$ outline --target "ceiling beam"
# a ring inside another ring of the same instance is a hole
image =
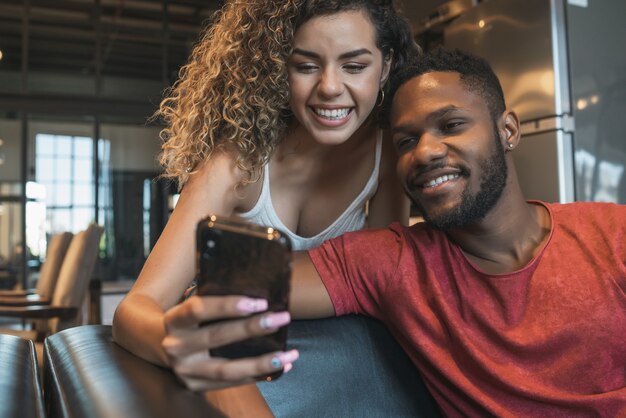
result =
[[[103,97],[69,96],[50,94],[30,94],[26,95],[7,93],[0,93],[0,110],[8,112],[21,112],[47,114],[69,114],[77,116],[126,116],[139,120],[147,120],[157,108],[158,103],[152,104],[145,101],[133,101],[107,98]]]

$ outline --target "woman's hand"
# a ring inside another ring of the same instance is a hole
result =
[[[268,375],[284,367],[284,372],[290,371],[293,362],[298,358],[298,352],[294,350],[270,353],[262,356],[234,360],[211,357],[208,350],[252,337],[270,334],[290,322],[289,312],[266,312],[268,301],[238,296],[210,297],[193,296],[180,304],[173,307],[167,311],[164,318],[166,335],[162,341],[162,346],[168,357],[170,366],[189,388],[197,391],[224,388],[254,382],[261,376]],[[199,326],[202,322],[229,319],[230,320]]]

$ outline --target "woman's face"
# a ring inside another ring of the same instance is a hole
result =
[[[376,45],[375,28],[365,13],[360,11],[346,11],[331,15],[314,17],[299,27],[294,36],[293,51],[288,63],[288,70],[290,89],[290,106],[299,123],[309,132],[318,143],[332,145],[340,144],[346,141],[367,119],[376,104],[380,88],[388,74],[390,62],[383,59],[382,53]]]

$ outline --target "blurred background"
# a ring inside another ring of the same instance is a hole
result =
[[[214,0],[0,0],[0,287],[31,286],[45,257],[47,238],[60,231],[78,232],[94,221],[105,227],[95,276],[106,282],[133,282],[166,222],[177,197],[175,186],[158,178],[160,169],[155,159],[160,148],[158,121],[149,121],[167,87],[174,82],[200,32],[223,2]],[[516,161],[528,197],[553,201],[602,200],[626,203],[624,168],[626,161],[626,142],[619,121],[626,110],[626,56],[624,52],[626,4],[623,0],[493,0],[477,1],[403,0],[402,9],[411,22],[419,43],[427,50],[442,45],[458,47],[487,57],[500,77],[510,104],[521,112],[525,136]]]
[[[96,275],[104,280],[133,280],[164,225],[176,195],[174,186],[157,178],[160,170],[155,158],[160,148],[158,121],[149,121],[167,87],[176,79],[179,68],[184,64],[202,27],[221,4],[217,1],[26,0],[1,0],[0,6],[0,265],[7,276],[29,288],[45,255],[47,238],[59,231],[78,232],[94,221],[105,227]],[[4,280],[1,287],[11,287],[11,280]]]

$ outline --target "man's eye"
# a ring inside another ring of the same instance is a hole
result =
[[[410,137],[405,137],[399,140],[395,143],[396,148],[399,153],[403,153],[411,148],[417,143],[418,139],[417,137],[412,136]]]
[[[444,132],[449,132],[454,131],[458,129],[463,125],[463,121],[453,121],[442,124],[441,130]]]

